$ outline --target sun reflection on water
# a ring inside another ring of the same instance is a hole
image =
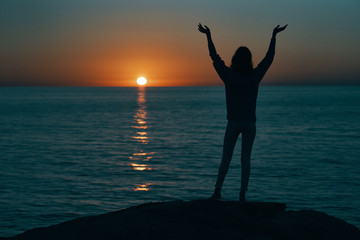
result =
[[[139,129],[136,133],[136,135],[131,137],[136,141],[144,144],[148,144],[148,139],[147,132],[145,131],[148,127],[147,126],[147,114],[146,107],[145,102],[146,104],[145,93],[145,88],[139,88],[138,93],[138,97],[137,101],[138,107],[137,111],[134,116],[134,121],[135,125],[132,126],[132,128]]]
[[[129,157],[131,160],[142,161],[150,161],[148,160],[152,159],[152,155],[156,152],[151,152],[147,153],[143,152],[137,152],[139,153],[134,153],[133,155]]]
[[[149,125],[148,124],[148,119],[146,105],[145,92],[145,88],[138,88],[138,94],[137,103],[138,107],[136,112],[133,116],[133,125],[130,127],[135,130],[133,135],[130,137],[135,141],[134,145],[136,149],[132,155],[128,157],[130,161],[128,165],[131,166],[134,171],[141,172],[154,170],[149,164],[149,161],[152,159],[155,152],[147,152],[145,146],[148,145],[150,138],[148,132]],[[149,191],[151,183],[147,183],[143,184],[136,184],[134,189],[132,190],[137,191]]]
[[[147,170],[151,170],[153,169],[146,164],[141,164],[131,163],[131,167],[132,166],[134,170],[141,171]]]
[[[146,183],[144,184],[140,184],[136,185],[136,187],[132,189],[135,191],[149,191],[150,188],[148,187],[152,184],[150,183]]]

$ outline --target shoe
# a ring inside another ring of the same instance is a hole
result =
[[[241,191],[239,197],[240,202],[246,202],[245,195],[245,191]]]
[[[219,201],[221,199],[221,195],[220,192],[214,192],[213,195],[207,200],[212,200]]]

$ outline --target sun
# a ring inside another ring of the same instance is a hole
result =
[[[147,81],[148,80],[144,77],[139,77],[137,80],[137,84],[142,86],[146,85]]]

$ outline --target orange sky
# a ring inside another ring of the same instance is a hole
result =
[[[0,2],[0,82],[0,86],[135,86],[137,77],[144,76],[148,79],[148,86],[198,86],[222,84],[211,65],[205,37],[197,31],[197,23],[202,22],[211,28],[216,48],[228,65],[232,55],[239,45],[248,46],[252,52],[255,66],[264,56],[270,40],[272,28],[278,24],[290,24],[287,30],[278,36],[275,60],[264,80],[263,84],[360,84],[360,33],[354,30],[360,23],[357,10],[360,6],[359,1],[327,1],[325,5],[306,0],[300,3],[277,1],[239,1],[201,1],[194,3],[190,1],[101,1],[31,1],[14,0]]]

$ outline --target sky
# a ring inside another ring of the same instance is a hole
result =
[[[360,84],[360,23],[360,0],[250,0],[246,1],[236,0],[209,0],[205,1],[183,0],[128,0],[0,0],[0,86],[136,86],[136,80],[140,75],[148,78],[148,86],[204,86],[223,85],[214,69],[208,54],[206,37],[197,31],[197,24],[201,22],[209,27],[217,50],[226,64],[230,65],[231,58],[238,46],[247,46],[252,52],[255,67],[265,55],[270,41],[272,30],[276,25],[288,24],[288,28],[277,36],[276,55],[273,63],[263,81],[263,85],[292,85],[296,84],[317,85],[332,84],[349,85]]]

